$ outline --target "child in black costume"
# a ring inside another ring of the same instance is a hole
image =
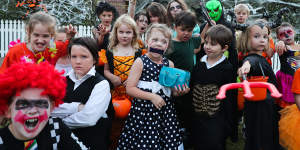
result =
[[[235,82],[233,67],[224,55],[224,53],[228,48],[232,40],[232,32],[226,27],[222,25],[215,25],[207,31],[204,37],[204,48],[206,55],[201,58],[194,68],[192,73],[191,84],[193,99],[193,124],[192,131],[195,149],[198,150],[202,149],[209,150],[225,150],[225,140],[232,126],[232,115],[233,111],[232,104],[233,99],[230,91],[225,100],[220,100],[216,99],[220,86],[225,84]]]
[[[274,99],[271,97],[269,92],[267,92],[267,96],[265,100],[257,101],[251,101],[246,99],[244,107],[245,124],[246,128],[245,132],[246,138],[245,146],[245,150],[256,150],[260,149],[267,150],[275,150],[279,149],[278,134],[278,114],[276,110]],[[264,22],[260,21],[256,21],[245,30],[242,34],[240,38],[239,45],[238,49],[244,50],[244,53],[248,52],[248,55],[244,58],[242,67],[238,71],[239,75],[241,76],[245,74],[249,76],[268,76],[268,82],[273,84],[277,86],[276,78],[274,73],[270,65],[262,55],[264,49],[268,48],[268,43],[269,39],[267,26]]]

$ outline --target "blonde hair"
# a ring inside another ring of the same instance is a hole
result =
[[[40,23],[45,26],[47,26],[48,30],[50,33],[50,34],[52,38],[55,34],[56,27],[56,21],[54,17],[44,12],[40,11],[41,12],[37,12],[31,15],[29,20],[26,24],[26,32],[28,37],[27,38],[28,43],[30,39],[30,34],[33,32],[35,25]]]
[[[234,9],[234,13],[237,13],[242,11],[246,11],[248,16],[250,15],[250,11],[249,7],[245,4],[239,4],[235,6]]]
[[[172,33],[170,28],[165,24],[153,23],[155,24],[153,24],[147,29],[146,34],[146,40],[147,42],[150,38],[152,34],[152,30],[155,29],[156,29],[162,33],[163,35],[169,39],[169,43],[168,47],[166,51],[166,53],[171,53],[170,44],[171,46]]]
[[[117,32],[118,28],[122,25],[126,25],[132,29],[133,31],[133,37],[131,42],[131,46],[135,49],[138,49],[139,47],[138,43],[139,37],[139,35],[136,23],[129,15],[125,14],[123,14],[117,19],[114,25],[111,33],[109,37],[109,43],[108,48],[111,52],[117,46],[119,42],[117,36]]]
[[[252,27],[256,26],[263,27],[261,28],[265,27],[268,28],[266,23],[264,21],[260,20],[256,20],[254,23],[247,27],[248,28],[244,31],[242,33],[239,40],[237,42],[237,49],[243,53],[244,54],[245,54],[252,50],[250,35]],[[269,45],[270,44],[266,44],[266,45],[263,51],[266,51],[268,49]],[[269,43],[269,39],[268,38],[267,43]]]

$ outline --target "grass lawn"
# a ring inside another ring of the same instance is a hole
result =
[[[230,142],[232,141],[228,138],[226,142],[226,150],[243,150],[244,148],[244,140],[242,136],[241,129],[241,127],[243,126],[239,125],[239,129],[238,140],[236,143]]]

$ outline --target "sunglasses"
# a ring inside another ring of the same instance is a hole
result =
[[[41,99],[39,100],[30,100],[22,99],[18,99],[16,102],[15,106],[16,110],[22,110],[35,107],[43,109],[47,109],[49,106],[48,100]]]
[[[178,9],[182,9],[182,6],[180,5],[178,5],[174,7],[170,7],[170,11],[172,11],[176,9],[174,8]]]

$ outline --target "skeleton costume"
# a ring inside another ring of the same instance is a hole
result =
[[[202,57],[199,63],[197,63],[193,70],[191,80],[191,88],[193,99],[193,114],[192,119],[193,123],[192,132],[194,141],[194,145],[196,150],[202,149],[211,150],[221,150],[225,149],[225,139],[228,135],[232,129],[232,123],[233,107],[232,103],[233,99],[232,91],[229,91],[225,100],[220,100],[216,99],[220,86],[225,84],[234,82],[233,67],[229,62],[224,55],[214,64],[210,66],[207,63],[207,55]]]

